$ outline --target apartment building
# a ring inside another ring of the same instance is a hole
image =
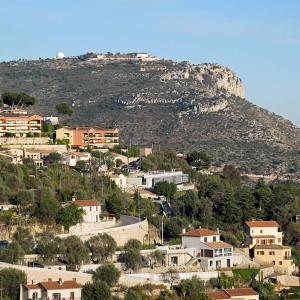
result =
[[[56,131],[56,139],[68,140],[69,144],[71,148],[86,148],[89,146],[95,149],[99,148],[103,148],[107,149],[109,148],[113,148],[119,144],[119,131],[117,128],[113,129],[104,128],[95,126],[96,127],[92,127],[78,126],[72,127],[64,126]]]
[[[26,137],[29,135],[40,137],[42,132],[42,117],[38,115],[34,114],[28,114],[23,112],[15,111],[9,112],[0,112],[0,137]]]
[[[201,228],[181,233],[182,243],[182,247],[191,248],[195,248],[196,250],[193,257],[197,257],[202,267],[206,270],[214,270],[220,268],[227,268],[233,266],[233,246],[220,240],[220,233],[204,228]]]

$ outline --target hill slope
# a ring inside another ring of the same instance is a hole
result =
[[[44,115],[57,115],[54,108],[56,104],[64,101],[72,104],[75,113],[67,122],[79,124],[98,124],[104,126],[116,126],[120,128],[122,140],[138,146],[150,146],[171,147],[183,152],[199,149],[205,150],[218,162],[234,162],[244,172],[254,171],[261,174],[276,172],[298,171],[298,150],[300,150],[300,129],[287,120],[258,107],[243,99],[244,92],[242,82],[229,68],[216,64],[193,65],[187,62],[179,63],[165,60],[143,61],[131,59],[117,59],[113,56],[105,59],[93,59],[84,56],[59,60],[17,61],[0,64],[1,93],[5,91],[25,91],[35,96],[38,100],[32,110]]]

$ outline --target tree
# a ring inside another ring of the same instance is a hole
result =
[[[6,92],[1,94],[3,95],[1,96],[3,103],[9,106],[14,107],[25,106],[29,106],[34,104],[36,100],[35,98],[25,93],[20,93]]]
[[[60,254],[60,259],[73,269],[76,270],[80,267],[83,262],[88,262],[89,260],[89,250],[84,244],[79,237],[75,236],[69,236],[66,238],[61,240],[60,249],[59,248]]]
[[[83,221],[84,210],[77,205],[73,203],[69,203],[62,209],[60,217],[60,223],[64,226],[65,230],[69,231],[70,227],[75,225]]]
[[[16,202],[17,206],[18,204],[20,208],[20,213],[28,214],[30,215],[34,213],[36,205],[34,199],[34,195],[32,191],[28,190],[20,190],[17,195]]]
[[[39,220],[43,223],[48,224],[55,222],[58,220],[61,209],[61,206],[59,202],[54,198],[48,197],[46,197],[42,199],[38,205],[36,212],[36,215]]]
[[[203,151],[193,151],[192,153],[188,155],[187,160],[190,165],[195,167],[198,169],[207,169],[210,167],[211,163],[211,158]]]
[[[200,300],[209,299],[204,293],[204,282],[198,277],[194,275],[191,279],[182,279],[178,285],[178,291],[179,295],[182,295],[190,297],[190,299]]]
[[[235,168],[235,166],[231,164],[229,165],[226,164],[223,170],[223,176],[229,181],[233,184],[239,186],[241,184],[241,180],[239,171]]]
[[[107,283],[106,282],[98,281],[97,282],[91,283],[86,283],[82,288],[82,299],[89,300],[108,300],[112,299],[112,297],[110,289]]]
[[[49,163],[50,164],[58,164],[62,159],[62,155],[60,153],[54,152],[50,152],[52,153],[48,153],[50,154],[44,158],[45,162]]]
[[[60,103],[55,106],[55,108],[59,114],[71,116],[73,114],[73,110],[68,103],[64,102]]]
[[[116,219],[120,219],[121,213],[124,209],[124,204],[121,198],[118,194],[114,192],[114,193],[106,198],[105,202],[107,211],[114,214],[116,218]]]
[[[36,252],[42,259],[45,262],[57,261],[57,257],[59,250],[59,246],[61,242],[60,238],[56,237],[55,237],[53,233],[48,231],[43,231],[45,232],[39,233],[36,236],[36,246],[35,250]]]
[[[17,241],[12,241],[7,248],[2,248],[0,251],[0,261],[1,261],[13,264],[22,264],[25,252]]]
[[[0,221],[4,223],[5,227],[7,227],[8,233],[10,238],[11,226],[13,223],[14,216],[14,212],[11,210],[6,210],[8,211],[3,211],[0,215]]]
[[[179,279],[180,278],[178,273],[176,269],[172,268],[170,268],[166,273],[166,277],[168,282],[170,282],[171,286],[172,289],[173,283],[174,283],[178,281]]]
[[[16,230],[12,237],[12,240],[18,242],[22,249],[28,254],[33,252],[34,246],[35,245],[33,237],[29,229],[18,226]]]
[[[102,281],[105,282],[111,287],[115,286],[118,282],[120,277],[120,271],[112,264],[106,264],[101,266],[96,269],[93,275],[93,280],[94,282],[98,281]]]
[[[117,245],[116,242],[113,237],[105,233],[103,234],[99,234],[90,238],[87,242],[87,245],[92,253],[92,257],[93,261],[99,262],[103,262],[106,261],[111,258],[111,256],[115,253]]]
[[[160,181],[155,184],[154,189],[155,193],[160,196],[161,194],[169,199],[176,193],[177,189],[176,185],[172,182],[170,183],[166,181],[162,180],[164,181]]]
[[[144,300],[148,299],[148,298],[144,292],[142,287],[140,285],[136,285],[138,286],[129,287],[126,292],[124,298],[124,300]]]
[[[27,278],[25,272],[23,271],[12,268],[5,268],[0,270],[0,277],[2,281],[2,285],[3,289],[2,292],[2,296],[7,297],[12,300],[18,300],[20,296],[20,285],[25,285],[27,282]]]
[[[163,256],[161,252],[158,250],[156,250],[152,252],[149,256],[149,257],[151,261],[151,266],[157,266],[161,265],[163,260]]]
[[[142,245],[140,241],[136,239],[131,239],[126,242],[124,246],[124,250],[123,259],[125,264],[128,269],[137,270],[141,268],[142,266],[142,257],[140,253],[141,249],[142,249]]]

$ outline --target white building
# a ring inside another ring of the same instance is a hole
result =
[[[89,163],[91,158],[91,154],[87,152],[80,152],[72,151],[74,152],[69,152],[63,153],[63,156],[66,161],[66,165],[72,167],[76,166],[76,163],[79,161],[84,161],[87,163]]]
[[[225,268],[233,266],[233,246],[222,241],[220,241],[220,236],[218,232],[213,231],[203,228],[202,230],[201,228],[181,233],[182,241],[182,246],[188,248],[194,248],[196,249],[194,254],[195,258],[197,256],[200,263],[202,267],[206,270],[214,270],[220,268]]]
[[[127,188],[127,177],[122,174],[110,174],[109,176],[111,181],[114,181],[119,188],[123,191],[125,191]]]
[[[85,213],[83,217],[85,223],[99,223],[101,220],[100,216],[101,214],[101,202],[100,202],[97,200],[72,200],[73,204],[74,203],[83,209]]]
[[[77,300],[81,300],[81,285],[76,282],[76,279],[69,281],[64,281],[60,278],[59,281],[54,281],[50,278],[45,282],[40,282],[36,284],[30,284],[21,286],[20,291],[20,300],[43,299],[54,299],[59,300],[64,299]]]
[[[59,122],[59,118],[57,117],[50,116],[48,117],[43,117],[43,121],[50,121],[52,125],[57,125]]]
[[[185,174],[181,171],[175,171],[175,170],[170,172],[164,171],[153,171],[146,173],[138,172],[140,173],[131,174],[128,177],[128,185],[134,187],[138,187],[147,189],[152,190],[157,182],[164,181],[166,181],[170,183],[174,183],[177,187],[177,190],[181,190],[183,189],[183,185],[189,182],[189,178],[188,174]]]
[[[275,221],[259,221],[254,220],[246,222],[245,223],[244,227],[244,231],[250,238],[250,242],[249,247],[250,249],[254,247],[256,245],[269,245],[273,244],[282,245],[282,232],[279,231],[279,224]]]

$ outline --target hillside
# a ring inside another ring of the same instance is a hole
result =
[[[119,127],[121,131],[121,139],[126,143],[141,146],[171,147],[181,152],[202,149],[209,152],[216,163],[233,162],[244,172],[254,172],[262,174],[292,172],[298,171],[298,165],[300,145],[300,129],[287,120],[252,104],[244,99],[244,88],[242,82],[232,70],[217,64],[209,64],[193,65],[187,61],[179,63],[167,60],[142,60],[110,55],[96,58],[95,54],[57,60],[52,59],[33,61],[16,61],[0,63],[0,91],[28,92],[39,100],[31,110],[44,115],[56,115],[55,104],[65,101],[72,105],[75,113],[68,119],[68,123],[101,125]]]

